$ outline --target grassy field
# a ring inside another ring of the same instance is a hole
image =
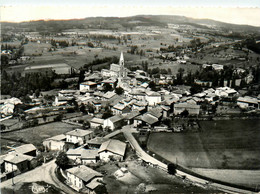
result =
[[[15,144],[20,144],[15,141],[22,140],[25,142],[31,143],[35,145],[36,146],[40,146],[44,140],[50,137],[64,133],[65,133],[74,129],[76,127],[69,124],[60,122],[53,122],[55,123],[51,123],[34,127],[29,128],[4,134],[1,134],[1,137],[11,139],[11,141],[3,139],[1,139],[1,149],[2,151],[6,150],[7,145],[8,146],[14,146],[12,145],[18,146]]]
[[[188,167],[201,168],[236,169],[260,169],[260,135],[259,137],[260,120],[231,120],[227,121],[204,121],[200,122],[202,132],[196,133],[154,133],[150,135],[148,143],[148,149],[170,161],[174,162],[178,161],[178,164]]]
[[[256,188],[260,181],[260,170],[230,170],[224,169],[226,170],[220,169],[210,169],[196,168],[191,169],[199,174],[215,179],[221,180],[227,182],[231,182],[238,185],[242,185],[247,186],[252,188]]]

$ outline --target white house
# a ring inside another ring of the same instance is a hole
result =
[[[150,106],[154,106],[159,103],[161,102],[161,95],[159,93],[151,91],[146,91],[146,100],[148,101],[148,105]]]
[[[122,161],[124,157],[126,149],[126,143],[122,142],[118,140],[112,139],[109,140],[103,143],[98,151],[101,160],[108,162],[111,158],[112,158],[118,161]]]
[[[44,147],[48,150],[57,150],[62,151],[66,150],[65,142],[66,140],[66,135],[62,134],[58,135],[57,135],[49,138],[43,141],[43,143]]]
[[[70,142],[74,144],[78,144],[77,143],[80,145],[84,144],[88,140],[93,138],[93,131],[88,130],[76,129],[72,131],[66,133],[66,142]]]
[[[239,97],[237,100],[237,105],[241,108],[248,108],[250,107],[259,109],[260,100],[256,99],[258,98],[249,97],[251,96],[246,96],[244,97]]]
[[[97,87],[97,83],[90,81],[85,81],[87,82],[80,83],[80,88],[79,86],[80,91],[87,90],[93,90]]]
[[[128,113],[132,110],[127,106],[124,104],[118,103],[111,108],[111,109],[113,113],[113,114],[118,115],[120,115]]]
[[[71,188],[81,193],[95,194],[95,191],[94,191],[97,186],[102,185],[103,175],[100,173],[84,165],[79,165],[81,166],[74,167],[67,170],[67,182]]]
[[[11,154],[7,154],[7,155],[4,159],[5,172],[14,172],[14,174],[19,174],[28,170],[29,170],[30,166],[30,162],[33,158],[34,157],[22,154],[14,153],[9,153]]]
[[[107,127],[111,129],[112,130],[113,130],[122,126],[123,119],[124,118],[119,115],[114,115],[116,116],[113,116],[104,120],[104,124],[103,128],[106,128]]]

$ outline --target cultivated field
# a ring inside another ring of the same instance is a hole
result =
[[[260,135],[259,137],[260,120],[231,120],[227,121],[206,121],[200,122],[202,132],[196,133],[154,133],[150,135],[148,143],[148,149],[168,160],[183,165],[187,167],[202,168],[235,169],[260,169]]]
[[[16,142],[20,140],[21,140],[25,142],[34,144],[36,146],[40,146],[44,140],[50,137],[64,133],[65,133],[74,129],[76,127],[69,124],[60,122],[53,122],[55,123],[51,123],[34,127],[29,128],[4,134],[1,134],[1,148],[2,151],[7,150],[6,147],[9,146],[17,146],[17,144],[21,144]],[[11,140],[11,141],[3,139],[2,138],[7,138]]]

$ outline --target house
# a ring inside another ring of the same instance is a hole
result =
[[[43,144],[46,150],[52,150],[65,151],[66,149],[66,135],[62,134],[58,135],[57,135],[49,138],[43,141]]]
[[[95,112],[98,113],[101,109],[102,105],[101,100],[97,99],[94,99],[92,102],[92,103],[95,108]]]
[[[68,169],[67,170],[67,182],[70,187],[79,192],[82,193],[94,194],[97,187],[97,186],[102,185],[103,175],[100,173],[84,165],[82,165]]]
[[[108,84],[112,86],[114,89],[115,85],[116,81],[117,83],[117,79],[111,78],[109,79],[103,80],[101,83],[102,86],[104,86],[104,84]]]
[[[231,88],[227,87],[218,87],[220,88],[216,88],[215,94],[218,96],[223,97],[232,97],[238,94],[239,93],[235,90]]]
[[[118,161],[122,161],[125,155],[126,147],[126,143],[122,142],[118,140],[113,139],[109,139],[109,140],[103,143],[98,151],[101,160],[108,162],[111,158],[112,158]]]
[[[97,83],[90,81],[85,81],[87,82],[80,83],[80,88],[79,86],[80,91],[87,90],[93,90],[97,88]]]
[[[149,126],[147,127],[152,127],[156,125],[158,122],[159,121],[158,118],[151,114],[145,113],[147,114],[145,114],[141,116],[141,120],[143,124]]]
[[[180,114],[185,110],[187,110],[188,111],[190,115],[198,115],[200,111],[200,105],[196,105],[185,103],[177,103],[179,104],[175,104],[174,107],[174,114],[176,115]]]
[[[103,95],[103,100],[109,100],[113,97],[117,95],[116,93],[112,91],[109,91]]]
[[[99,149],[102,143],[108,140],[108,139],[101,137],[96,137],[92,139],[87,141],[88,142],[86,142],[89,149]]]
[[[73,99],[74,96],[77,92],[77,90],[62,90],[58,92],[58,96],[61,97],[67,97],[69,99]]]
[[[113,113],[113,114],[118,115],[120,115],[128,113],[132,110],[127,106],[123,104],[119,103],[118,103],[111,108],[111,109]]]
[[[143,113],[146,112],[147,107],[148,103],[144,101],[137,101],[133,103],[132,106],[132,110],[137,110],[142,113],[143,111]]]
[[[100,126],[103,126],[104,124],[104,119],[94,117],[94,119],[93,117],[90,121],[90,127],[92,128],[96,128]]]
[[[224,66],[222,65],[216,64],[212,64],[212,68],[216,71],[219,71],[224,69]]]
[[[170,116],[170,110],[171,110],[170,106],[164,105],[160,105],[160,106],[162,109],[163,113],[162,113],[164,118],[166,118]]]
[[[260,108],[259,103],[260,105],[260,100],[256,99],[258,98],[249,97],[251,96],[247,96],[243,97],[239,97],[237,100],[237,105],[241,108],[251,108],[249,107],[258,109]]]
[[[116,115],[114,116],[113,116],[104,120],[104,124],[103,128],[106,128],[107,127],[111,129],[112,130],[113,130],[117,128],[122,127],[123,123],[123,117],[120,115]]]
[[[81,153],[81,163],[84,165],[91,163],[95,163],[99,160],[99,156],[98,151],[97,149],[90,150],[92,149],[83,149]]]
[[[93,131],[88,130],[76,129],[72,131],[66,133],[66,142],[69,142],[75,144],[81,145],[85,143],[86,143],[86,141],[93,138]]]
[[[67,157],[72,160],[76,160],[81,158],[82,149],[84,148],[78,147],[80,148],[70,149],[66,152]]]
[[[145,97],[147,101],[149,106],[153,106],[161,102],[161,95],[157,92],[150,91],[146,91],[146,97]]]
[[[138,116],[139,114],[140,116],[140,112],[137,110],[133,110],[133,111],[129,113],[126,115],[125,114],[124,120],[128,123],[126,124],[130,125],[134,123],[134,118]]]
[[[34,157],[37,155],[37,148],[32,144],[26,144],[22,145],[13,149],[11,152],[11,153],[14,152],[19,154],[23,154]]]
[[[14,172],[14,176],[15,175],[25,172],[30,169],[30,163],[33,159],[34,157],[27,155],[16,153],[10,153],[4,158],[5,172],[7,173]]]

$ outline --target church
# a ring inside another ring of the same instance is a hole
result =
[[[120,61],[119,59],[119,64],[111,64],[110,67],[109,71],[108,69],[102,69],[101,73],[103,77],[114,77],[120,79],[126,78],[127,76],[127,72],[129,70],[124,67],[124,61],[123,52],[121,52]]]

